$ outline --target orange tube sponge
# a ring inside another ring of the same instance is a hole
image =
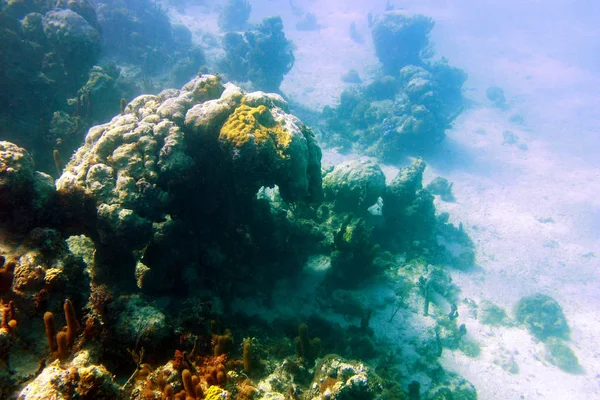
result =
[[[67,341],[69,348],[73,345],[78,332],[80,328],[80,326],[76,318],[74,308],[70,300],[68,298],[64,303],[64,308],[65,316],[67,324]]]
[[[223,335],[216,335],[216,343],[214,349],[214,356],[219,356],[223,354],[227,354],[233,346],[233,337],[230,330],[226,329]]]
[[[65,360],[68,356],[69,352],[68,340],[68,336],[66,332],[61,331],[56,335],[57,347],[58,358],[61,360]]]
[[[182,379],[184,388],[187,394],[187,396],[195,397],[195,393],[194,386],[192,380],[192,376],[189,370],[185,368],[182,372]]]
[[[163,394],[162,399],[165,400],[172,400],[174,396],[174,393],[173,388],[170,384],[166,384],[163,390]]]
[[[45,329],[49,347],[52,353],[58,350],[57,338],[54,319],[53,313],[48,311],[44,315],[44,321]]]
[[[253,358],[252,349],[252,344],[251,340],[248,338],[244,340],[243,345],[243,364],[244,372],[249,373],[251,369],[252,365],[252,356]]]

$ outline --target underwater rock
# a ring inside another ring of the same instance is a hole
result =
[[[516,304],[514,312],[516,320],[527,328],[534,336],[543,341],[552,336],[568,340],[570,333],[570,328],[561,307],[557,301],[548,295],[538,293],[533,295],[524,297]]]
[[[50,122],[55,112],[65,112],[72,114],[67,99],[75,93],[85,82],[87,71],[96,62],[101,50],[101,35],[95,23],[95,12],[88,2],[74,0],[56,2],[28,1],[5,1],[0,9],[0,40],[3,44],[3,50],[0,57],[3,73],[0,79],[3,95],[0,99],[0,117],[3,122],[3,139],[15,142],[36,154],[36,161],[40,169],[47,172],[53,170],[52,151],[55,144],[54,132],[50,132]],[[35,88],[34,92],[23,88]]]
[[[577,357],[565,341],[557,337],[549,337],[545,343],[545,357],[547,361],[564,371],[573,374],[582,373],[582,368]]]
[[[442,201],[450,202],[454,202],[455,198],[452,192],[453,183],[449,183],[448,180],[442,177],[437,177],[425,187],[430,192],[435,195],[439,195]]]
[[[370,370],[364,363],[346,361],[340,357],[332,354],[324,357],[319,363],[315,369],[315,374],[312,387],[309,392],[309,396],[314,399],[319,398],[343,400],[344,399],[374,399],[383,393],[383,388],[377,377]]]
[[[78,14],[84,18],[90,25],[100,32],[100,27],[98,23],[97,17],[93,4],[86,0],[58,0],[56,3],[56,9],[68,9]]]
[[[417,192],[422,189],[422,184],[423,174],[427,164],[421,159],[416,159],[411,165],[401,169],[388,187],[384,196],[384,206],[383,210],[384,214],[393,215],[401,211],[402,208],[407,207],[414,202],[417,196]]]
[[[327,106],[323,108],[323,139],[328,145],[338,147],[344,150],[352,149],[361,154],[372,156],[387,162],[396,162],[404,156],[421,154],[433,148],[445,138],[445,131],[462,110],[463,103],[462,86],[468,76],[461,70],[450,66],[443,60],[432,64],[410,65],[404,67],[390,76],[382,76],[365,85],[360,85],[344,90],[340,98],[340,104],[334,108]]]
[[[510,326],[510,320],[505,310],[487,300],[484,300],[480,303],[477,317],[479,321],[483,324],[493,326]]]
[[[341,211],[350,211],[360,213],[366,212],[367,208],[373,205],[384,192],[386,187],[385,176],[379,165],[370,160],[352,160],[338,164],[334,168],[323,180],[323,189],[327,200],[334,202],[336,208]]]
[[[421,159],[417,159],[409,166],[401,169],[388,187],[384,200],[384,211],[387,204],[388,210],[395,206],[402,205],[407,205],[413,202],[416,197],[417,191],[422,189],[422,182],[423,174],[427,164]]]
[[[43,23],[43,15],[37,12],[33,12],[26,15],[21,21],[21,31],[25,39],[35,42],[42,42],[46,40],[44,32]]]
[[[349,83],[362,83],[362,79],[361,79],[359,74],[355,69],[351,69],[341,76],[341,80],[344,82]]]
[[[91,66],[100,53],[101,49],[101,37],[99,32],[92,26],[80,15],[68,9],[66,10],[53,11],[46,13],[43,19],[44,32],[49,41],[56,46],[63,58],[67,60],[78,60],[78,63],[82,63]]]
[[[54,192],[53,181],[51,177],[43,173],[34,170],[34,162],[32,156],[25,150],[10,142],[0,141],[0,225],[13,230],[25,232],[33,226],[44,214]]]
[[[124,109],[124,114],[114,117],[111,122],[91,128],[82,147],[75,154],[57,181],[57,189],[64,191],[82,191],[96,200],[96,233],[102,246],[101,251],[116,251],[122,255],[147,246],[153,236],[153,224],[184,212],[203,218],[219,207],[233,219],[236,214],[225,210],[253,202],[260,187],[277,185],[284,201],[303,201],[321,198],[321,152],[313,133],[297,118],[287,113],[287,105],[281,97],[260,92],[248,94],[232,84],[222,85],[218,76],[204,75],[188,83],[179,91],[168,91],[157,96],[143,95],[131,101]],[[192,187],[205,202],[200,208],[189,192]],[[133,286],[134,274],[120,269],[128,278]],[[159,260],[144,262],[151,269]],[[197,182],[203,180],[205,184],[197,188]],[[231,202],[234,197],[238,203],[235,207]]]
[[[22,400],[69,399],[75,396],[82,398],[98,398],[112,399],[119,398],[121,393],[120,389],[113,380],[112,374],[102,365],[95,365],[92,360],[88,351],[84,350],[75,356],[70,366],[63,366],[58,359],[49,365],[31,382],[20,392],[18,398]]]
[[[373,19],[372,34],[377,56],[382,64],[386,73],[394,75],[403,67],[410,64],[417,65],[421,64],[423,59],[431,56],[432,52],[429,46],[429,35],[434,25],[433,19],[421,15],[409,16],[402,11],[398,10],[391,10],[385,12]]]
[[[0,144],[0,187],[3,192],[3,197],[10,196],[9,190],[16,193],[29,185],[33,179],[34,169],[34,161],[30,154],[25,150],[10,142],[2,141]]]
[[[254,28],[243,33],[230,32],[223,37],[223,47],[226,54],[224,58],[220,60],[220,70],[224,71],[229,79],[239,82],[251,81],[255,90],[278,91],[284,77],[291,69],[295,60],[292,42],[287,39],[283,30],[283,20],[278,16],[264,19],[261,23]]]
[[[394,239],[402,249],[415,251],[435,242],[434,234],[436,227],[435,207],[433,203],[433,195],[422,188],[422,178],[426,165],[422,159],[416,159],[413,164],[401,169],[398,174],[387,188],[383,196],[383,207],[382,211],[389,237]]]
[[[477,400],[478,396],[475,387],[469,382],[460,376],[454,373],[448,372],[440,384],[429,390],[425,398],[428,400],[447,400],[451,399],[470,400]]]
[[[334,250],[331,254],[331,268],[327,271],[326,282],[330,287],[355,287],[364,283],[367,279],[376,275],[381,271],[373,262],[380,249],[379,245],[375,241],[373,235],[373,228],[364,218],[353,218],[350,213],[334,237]]]

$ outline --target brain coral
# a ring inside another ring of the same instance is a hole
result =
[[[152,224],[174,213],[174,208],[193,193],[192,188],[198,188],[208,204],[223,201],[207,199],[206,193],[235,193],[241,200],[254,197],[260,187],[278,185],[283,198],[288,201],[305,200],[320,194],[321,186],[320,162],[321,152],[311,131],[298,119],[288,113],[287,104],[280,96],[261,92],[249,93],[232,84],[222,84],[219,76],[204,75],[191,81],[180,90],[166,90],[157,95],[143,95],[134,99],[126,106],[124,114],[116,116],[109,122],[90,129],[83,145],[71,159],[57,183],[58,189],[82,189],[97,201],[98,235],[104,244],[117,240],[126,247],[139,248],[152,236]]]

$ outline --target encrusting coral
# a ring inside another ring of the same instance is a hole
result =
[[[286,157],[285,153],[292,139],[291,135],[283,129],[281,125],[274,121],[273,117],[268,110],[266,106],[262,105],[253,108],[246,105],[242,104],[231,114],[221,129],[219,137],[221,141],[232,143],[235,147],[240,148],[250,142],[254,142],[257,146],[264,145],[268,146],[274,149],[281,157]]]

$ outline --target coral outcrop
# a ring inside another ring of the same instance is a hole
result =
[[[377,376],[373,374],[367,366],[358,362],[349,362],[336,355],[328,355],[323,358],[316,367],[314,380],[310,395],[312,399],[319,398],[336,399],[340,400],[347,399],[374,399],[383,393],[383,388]]]
[[[40,374],[21,391],[18,398],[24,400],[36,400],[49,399],[92,398],[101,399],[118,398],[121,392],[119,387],[113,380],[113,376],[104,366],[95,364],[88,351],[83,351],[77,354],[70,365],[62,365],[58,359],[43,369]]]
[[[429,18],[419,15],[408,17],[400,11],[387,11],[373,21],[373,37],[378,56],[383,68],[383,73],[371,82],[346,89],[340,96],[339,105],[333,108],[328,106],[324,108],[323,141],[330,146],[338,148],[343,151],[353,150],[389,162],[396,162],[406,155],[421,155],[430,150],[445,137],[445,132],[462,110],[465,101],[462,95],[462,86],[468,77],[465,72],[449,65],[446,59],[434,62],[428,60],[433,51],[429,44],[429,33],[433,27],[433,21]]]
[[[3,94],[0,99],[0,117],[3,122],[3,139],[11,141],[30,150],[37,150],[37,163],[44,164],[52,159],[52,148],[48,149],[49,137],[49,125],[54,112],[67,108],[66,99],[85,82],[87,71],[99,59],[101,48],[101,36],[94,9],[85,1],[61,1],[49,3],[40,1],[8,1],[0,4],[0,40],[3,44],[3,50],[0,54],[0,62],[2,69],[0,80]]]
[[[44,216],[51,201],[54,190],[52,177],[41,172],[35,171],[33,158],[27,151],[12,143],[3,141],[0,144],[0,225],[11,230],[26,232],[34,226]]]
[[[239,82],[250,81],[256,90],[272,91],[277,92],[284,77],[291,69],[295,60],[292,43],[287,39],[283,30],[283,23],[280,17],[265,18],[255,29],[248,30],[242,34],[234,32],[227,33],[223,39],[223,47],[226,53],[225,57],[220,61],[220,68],[231,80]]]
[[[181,243],[175,236],[185,224],[201,223],[205,229],[250,217],[244,210],[256,201],[256,194],[261,187],[277,185],[284,200],[291,202],[318,199],[321,193],[320,150],[311,131],[295,117],[287,113],[287,104],[280,96],[261,93],[247,93],[232,84],[222,84],[218,76],[204,75],[188,83],[180,90],[167,90],[156,96],[144,95],[133,100],[125,107],[123,115],[117,115],[111,122],[91,128],[84,143],[71,160],[57,183],[58,190],[69,191],[81,190],[96,200],[96,229],[93,233],[104,251],[129,258],[130,269],[118,268],[124,281],[152,288],[170,281],[157,270],[166,268],[154,254],[169,237]],[[145,249],[145,254],[133,260],[131,251]],[[142,275],[135,276],[133,267],[139,260],[138,269]]]
[[[365,213],[368,207],[374,205],[379,197],[383,195],[386,187],[385,176],[380,167],[372,161],[368,160],[351,160],[336,165],[332,171],[326,175],[323,181],[324,192],[327,200],[334,202],[336,208],[340,211],[352,211],[358,213]]]
[[[0,188],[10,201],[5,220],[18,221],[19,209],[13,197],[29,195],[25,211],[36,217],[25,224],[12,249],[0,248],[0,291],[3,296],[0,344],[0,377],[9,376],[11,391],[20,386],[22,398],[57,397],[158,399],[163,398],[282,398],[284,394],[299,398],[380,398],[386,384],[401,399],[417,368],[425,376],[424,392],[445,385],[437,363],[442,347],[464,347],[466,328],[457,323],[457,292],[445,267],[461,255],[451,255],[440,240],[460,240],[471,251],[465,232],[450,225],[447,216],[436,216],[432,195],[421,185],[425,166],[421,159],[402,169],[389,185],[379,165],[369,160],[352,161],[322,172],[320,149],[311,130],[292,114],[281,95],[246,91],[213,75],[200,75],[182,87],[118,102],[121,112],[108,123],[91,128],[82,146],[67,164],[54,189],[50,181],[36,190],[33,158],[18,146],[2,141]],[[375,332],[377,314],[393,305],[395,290],[399,303],[412,302],[411,309],[426,309],[425,315],[391,314],[411,325],[406,331],[402,362],[396,365]],[[249,299],[252,312],[270,307],[283,291],[290,305],[281,305],[282,319],[268,322],[262,316],[234,311]],[[287,318],[285,308],[294,308],[299,300],[328,317],[300,314],[308,325]],[[14,361],[23,354],[48,357],[49,364],[25,368]],[[369,305],[358,291],[384,288]],[[109,372],[95,360],[102,360],[124,385],[117,388]],[[324,260],[313,272],[309,257]],[[366,363],[386,365],[375,373]],[[342,355],[319,358],[325,352],[335,352]],[[364,363],[344,361],[358,356]]]
[[[431,56],[434,53],[429,45],[429,35],[434,26],[433,19],[420,15],[409,16],[399,10],[389,10],[374,18],[372,25],[372,34],[377,56],[383,65],[386,73],[393,75],[403,67],[409,65],[419,65],[423,59]]]
[[[556,300],[549,296],[539,293],[521,298],[515,307],[515,316],[517,321],[522,324],[537,338],[544,341],[550,337],[556,337],[568,340],[570,335],[570,328],[563,312],[562,308]]]

